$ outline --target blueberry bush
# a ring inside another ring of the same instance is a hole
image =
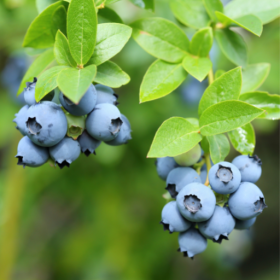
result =
[[[21,54],[12,53],[2,74],[3,87],[12,92],[16,91],[22,108],[12,105],[2,109],[2,116],[16,114],[14,120],[18,133],[11,132],[11,124],[1,123],[3,134],[0,140],[0,148],[11,145],[7,159],[16,154],[18,165],[41,168],[23,170],[14,167],[15,161],[8,160],[7,177],[0,175],[6,194],[0,193],[0,204],[9,222],[3,221],[3,232],[0,237],[0,275],[1,279],[116,279],[185,279],[185,267],[192,270],[189,279],[243,279],[235,268],[246,258],[247,251],[254,252],[254,260],[261,262],[257,257],[260,247],[248,248],[254,238],[243,229],[264,225],[264,220],[256,217],[269,205],[264,217],[274,217],[273,192],[264,182],[268,177],[268,167],[277,171],[277,164],[272,165],[273,152],[265,153],[265,133],[275,133],[276,127],[272,121],[280,119],[280,96],[272,93],[279,91],[274,42],[280,10],[279,1],[203,0],[74,0],[68,1],[36,0],[37,16],[30,0],[0,3],[0,14],[4,23],[10,18],[19,22]],[[166,182],[165,193],[150,186],[161,185],[149,160],[145,160],[146,153],[148,158],[156,159],[156,169],[160,178]],[[178,240],[161,235],[158,223],[162,206],[161,224],[166,231],[179,233]],[[184,262],[174,253],[176,246],[183,255],[191,258],[203,252],[194,263]],[[19,43],[13,37],[5,43],[12,49],[18,49]],[[46,226],[39,225],[33,211],[37,208]],[[70,170],[59,171],[48,166],[68,167],[79,158]],[[266,245],[274,231],[270,230],[261,236]],[[195,271],[196,262],[203,263],[204,272]],[[2,29],[6,39],[8,31],[12,34],[12,24]],[[28,241],[34,238],[34,249],[27,248]],[[19,247],[14,243],[20,230]],[[79,157],[82,152],[87,156],[97,152],[97,156]],[[36,260],[32,259],[33,252],[40,257]],[[21,16],[16,12],[25,6]],[[275,186],[275,175],[270,175]],[[243,271],[251,269],[244,264]],[[3,104],[10,104],[4,97]],[[140,106],[137,101],[138,90]],[[262,159],[255,155],[255,150]]]

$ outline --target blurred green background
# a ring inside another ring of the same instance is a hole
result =
[[[147,54],[131,39],[124,49],[114,60],[131,76],[131,81],[128,85],[116,90],[120,103],[119,108],[129,119],[133,128],[132,139],[127,145],[116,147],[107,146],[103,143],[97,150],[97,155],[88,157],[83,155],[68,169],[59,170],[46,165],[37,169],[17,167],[15,158],[18,142],[21,137],[12,121],[21,106],[7,80],[7,75],[12,77],[13,70],[3,78],[0,87],[0,246],[0,280],[155,280],[159,279],[190,280],[218,279],[279,280],[279,122],[263,121],[254,121],[257,138],[256,152],[263,162],[263,175],[257,184],[263,191],[268,206],[250,231],[235,231],[231,233],[230,240],[220,245],[209,241],[207,250],[203,254],[196,256],[194,261],[184,258],[177,251],[177,233],[171,235],[163,231],[160,223],[162,206],[167,202],[162,198],[165,184],[157,175],[153,159],[147,159],[146,155],[156,130],[164,120],[172,116],[195,117],[199,98],[204,91],[199,87],[188,87],[188,82],[167,97],[139,105],[139,88],[143,75],[154,58]],[[12,57],[21,57],[27,63],[32,60],[21,47],[25,32],[37,13],[34,0],[2,0],[0,4],[0,72],[6,69]],[[260,89],[279,94],[279,19],[265,26],[261,39],[243,31],[249,50],[249,63],[267,62],[271,63],[271,72]],[[145,16],[162,16],[177,23],[170,11],[167,1],[156,1],[156,14],[142,10],[124,0],[111,5],[120,15],[126,24]],[[215,70],[220,69],[228,70],[234,67],[220,52],[214,44],[212,52]],[[232,149],[227,159],[230,161],[238,154]],[[194,31],[181,26],[190,37]]]

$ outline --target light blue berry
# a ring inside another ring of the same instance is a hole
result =
[[[12,121],[16,123],[16,129],[18,129],[24,137],[26,135],[28,131],[27,129],[26,122],[27,118],[27,114],[29,106],[28,105],[24,105],[16,115],[15,113],[15,119]]]
[[[24,88],[24,92],[23,93],[25,102],[30,106],[35,104],[37,103],[35,99],[35,89],[37,81],[37,78],[34,78],[33,82],[27,82],[26,84],[26,88]]]
[[[98,140],[93,138],[88,134],[86,130],[85,129],[80,137],[79,135],[78,141],[81,147],[81,151],[87,156],[88,156],[91,154],[96,154],[95,150],[98,148],[101,143],[102,142]]]
[[[178,167],[178,165],[175,161],[173,157],[164,157],[162,158],[157,158],[156,162],[155,163],[157,171],[157,172],[159,176],[162,180],[166,180],[168,175],[170,172],[172,170],[177,167]]]
[[[118,98],[118,95],[114,93],[113,89],[109,87],[104,85],[99,84],[95,86],[95,87],[97,91],[97,100],[96,105],[99,104],[104,103],[108,103],[116,106],[120,103],[117,102]]]

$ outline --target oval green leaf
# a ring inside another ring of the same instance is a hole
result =
[[[113,10],[107,7],[105,7],[103,8],[98,10],[98,18],[102,17],[102,23],[109,22],[119,23],[122,24],[123,22],[119,15]],[[99,19],[99,23],[101,23],[100,21]]]
[[[220,12],[219,13],[217,10],[216,15],[220,22],[226,26],[231,25],[231,24],[239,26],[256,35],[259,36],[261,35],[263,28],[261,20],[257,17],[253,15],[246,15],[239,18],[233,19],[230,18]]]
[[[203,2],[203,0],[174,0],[170,1],[170,6],[173,13],[178,20],[184,24],[195,29],[199,29],[208,26],[210,22],[210,19],[205,9]]]
[[[62,7],[67,7],[67,3],[63,1],[60,1],[53,4],[48,7],[40,14],[36,17],[29,27],[25,36],[23,43],[23,47],[28,47],[42,49],[52,47],[54,43],[55,39],[55,35],[58,29],[65,30],[66,19],[61,18],[60,20],[57,20],[57,16],[60,14],[61,10],[56,10]]]
[[[45,71],[40,77],[37,82],[35,89],[35,98],[37,102],[38,102],[46,95],[57,87],[57,78],[59,74],[63,69],[67,68],[67,66],[55,66]]]
[[[201,134],[206,136],[220,134],[235,129],[244,125],[250,122],[254,119],[261,115],[264,111],[251,105],[244,102],[238,101],[224,101],[211,106],[204,111],[201,116],[199,121]]]
[[[59,29],[57,32],[54,48],[54,53],[56,60],[58,64],[63,65],[69,66],[76,67],[77,65],[70,52],[70,50],[67,38],[65,36]]]
[[[36,58],[27,71],[23,78],[19,88],[18,91],[17,95],[19,95],[23,90],[26,84],[26,82],[29,82],[33,81],[34,76],[38,78],[38,76],[53,62],[55,58],[54,57],[53,49],[48,49],[50,50],[47,50]]]
[[[181,64],[172,64],[165,62],[161,60],[156,60],[149,68],[146,73],[141,84],[140,89],[140,103],[157,99],[163,97],[167,95],[173,91],[184,81],[187,76],[187,72],[184,69]]]
[[[204,80],[207,75],[210,71],[212,67],[212,63],[210,59],[205,57],[197,57],[190,54],[187,54],[184,59],[182,64],[184,68],[188,73],[201,82],[203,80]]]
[[[179,27],[173,23],[167,20],[160,18],[145,18],[137,21],[131,24],[133,31],[133,37],[140,46],[147,52],[155,57],[172,63],[181,62],[183,58],[186,54],[188,50],[189,46],[189,41],[187,37],[183,31]]]
[[[174,117],[165,121],[160,127],[156,133],[149,152],[147,157],[163,157],[168,156],[172,157],[186,152],[193,148],[202,138],[197,129],[189,122],[185,119],[180,117]]]
[[[77,64],[82,65],[86,64],[92,55],[93,54],[96,40],[97,26],[97,17],[95,7],[93,0],[72,0],[69,6],[67,20],[67,34],[71,53]]]
[[[91,65],[87,67],[82,69],[80,69],[68,68],[64,70],[62,70],[58,76],[57,81],[59,89],[63,92],[63,94],[73,102],[77,104],[83,96],[91,84],[96,74],[96,67],[95,65]]]
[[[259,118],[263,118],[272,120],[276,120],[280,119],[280,96],[276,94],[272,95],[266,92],[252,92],[248,93],[245,93],[240,96],[240,100],[250,104],[261,109],[265,111]]]
[[[110,61],[106,61],[106,62],[102,64],[97,67],[97,73],[94,79],[94,82],[108,86],[114,88],[118,88],[125,84],[129,83],[130,79],[129,75],[122,70],[118,65]]]
[[[245,68],[247,69],[242,69],[242,86],[241,93],[250,92],[255,90],[259,88],[263,83],[267,77],[270,71],[270,64],[268,63],[260,63],[258,64],[249,65]]]
[[[226,57],[233,63],[238,66],[240,65],[245,68],[246,68],[247,62],[247,48],[242,36],[228,29],[220,30],[219,29],[215,31],[215,37],[221,50]]]
[[[232,131],[228,132],[228,135],[231,142],[235,150],[236,150],[242,154],[247,155],[249,154],[252,155],[254,151],[255,147],[255,132],[253,126],[249,123]]]
[[[200,30],[196,32],[192,38],[190,45],[190,52],[194,55],[196,55],[200,57],[207,57],[211,49],[213,42],[213,35],[212,28],[208,27],[206,28],[200,29]]]
[[[94,52],[92,56],[88,62],[88,65],[92,64],[99,65],[110,59],[122,50],[125,45],[131,36],[132,30],[130,27],[123,24],[113,23],[105,23],[103,24],[99,24],[97,30],[97,39],[95,48]]]
[[[227,72],[214,81],[205,91],[200,101],[199,106],[198,113],[200,115],[210,106],[223,101],[230,100],[238,100],[241,88],[242,82],[241,68],[239,67],[234,69]]]
[[[204,5],[206,10],[210,17],[214,22],[217,22],[218,20],[216,16],[215,11],[218,11],[223,13],[223,5],[221,1],[219,0],[203,0]]]
[[[230,145],[226,135],[222,134],[218,134],[218,135],[207,136],[207,139],[209,143],[210,153],[211,158],[214,164],[218,163],[225,160],[226,156],[229,154],[230,150]]]

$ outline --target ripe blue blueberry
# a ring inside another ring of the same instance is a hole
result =
[[[176,200],[178,208],[181,214],[188,220],[194,222],[202,222],[207,220],[213,215],[215,207],[216,202],[216,198],[212,190],[204,185],[200,183],[195,182],[187,185],[178,193]]]
[[[95,150],[96,150],[101,143],[102,142],[93,138],[88,134],[86,130],[85,129],[80,137],[79,135],[78,141],[81,147],[81,152],[88,156],[91,154],[96,154]]]
[[[121,115],[121,119],[123,123],[122,123],[120,131],[115,139],[111,140],[112,141],[108,141],[105,143],[109,145],[116,146],[126,144],[127,144],[130,139],[132,139],[131,136],[131,126],[127,118],[122,114]]]
[[[94,109],[88,116],[86,120],[86,128],[88,132],[92,137],[101,141],[110,141],[117,137],[120,131],[122,124],[121,116],[120,112],[117,107],[111,104],[103,103],[97,105]]]
[[[62,109],[56,104],[48,101],[46,101],[30,106],[27,112],[27,115],[25,119],[28,132],[27,135],[34,143],[40,146],[46,147],[50,147],[55,145],[59,142],[65,137],[67,130],[67,120],[65,115]]]
[[[184,232],[180,233],[178,237],[179,247],[178,251],[183,252],[184,256],[187,257],[192,258],[197,254],[202,253],[207,247],[207,239],[201,235],[199,231],[192,227],[191,228]]]
[[[241,174],[241,181],[244,182],[250,182],[254,183],[258,181],[260,177],[262,172],[262,168],[261,167],[262,163],[260,159],[259,159],[257,155],[252,156],[240,155],[235,158],[232,162],[239,170]]]
[[[117,102],[118,98],[118,95],[114,93],[113,89],[109,87],[104,85],[99,84],[95,86],[95,87],[97,91],[97,100],[96,105],[99,104],[104,103],[108,103],[116,106],[120,103]]]
[[[230,195],[228,202],[229,207],[231,212],[234,217],[241,220],[245,220],[250,219],[257,216],[262,213],[263,209],[267,207],[264,196],[260,189],[254,184],[249,182],[242,182],[236,192]]]
[[[49,157],[48,149],[36,145],[26,136],[24,136],[20,141],[18,145],[17,154],[15,157],[18,159],[18,165],[22,165],[23,167],[27,166],[32,167],[37,167],[42,165],[47,162],[47,161]]]
[[[172,198],[176,198],[177,194],[187,185],[191,183],[196,182],[201,183],[201,181],[200,177],[197,172],[193,169],[189,167],[178,167],[171,170],[171,171],[168,175],[166,181],[166,190],[168,190]]]
[[[26,88],[24,88],[24,93],[23,91],[24,97],[24,99],[27,105],[28,104],[30,106],[35,104],[37,103],[35,99],[35,87],[37,82],[37,78],[34,77],[34,78],[33,82],[27,82],[26,84]]]
[[[165,205],[162,211],[162,217],[161,224],[163,224],[164,230],[169,230],[170,233],[175,232],[182,232],[187,230],[191,227],[192,223],[184,219],[180,213],[178,209],[175,201],[171,201]]]
[[[81,150],[81,148],[79,142],[72,139],[73,138],[66,137],[56,145],[50,148],[49,151],[51,157],[54,161],[56,165],[57,163],[61,170],[64,166],[70,167],[70,164],[78,158],[80,154]]]
[[[164,157],[162,158],[157,158],[156,162],[155,163],[157,171],[157,172],[159,176],[162,180],[166,180],[168,175],[170,172],[172,170],[177,167],[178,167],[178,165],[175,161],[173,157]]]
[[[24,105],[16,115],[15,113],[15,119],[12,121],[16,123],[16,129],[18,129],[24,137],[26,135],[28,131],[26,126],[27,112],[29,107],[28,105]]]
[[[216,164],[212,167],[211,168],[209,172],[209,182],[211,186],[212,189],[216,192],[220,194],[229,194],[235,192],[238,188],[241,182],[241,175],[239,171],[236,167],[236,166],[228,162],[221,162]]]
[[[246,220],[240,220],[236,219],[235,229],[241,230],[245,229],[249,229],[255,222],[257,218],[256,217]]]
[[[198,223],[198,228],[202,235],[209,239],[212,239],[214,242],[221,243],[223,239],[228,240],[228,235],[231,233],[235,226],[235,220],[231,214],[228,208],[229,207],[221,207],[217,205],[216,204],[214,212],[210,219],[204,222]]]
[[[64,108],[67,111],[71,114],[77,116],[81,116],[89,114],[94,108],[96,104],[97,98],[97,92],[94,86],[90,84],[90,86],[77,105],[74,103],[65,96],[64,96],[62,92],[60,92],[59,99],[61,104]]]

